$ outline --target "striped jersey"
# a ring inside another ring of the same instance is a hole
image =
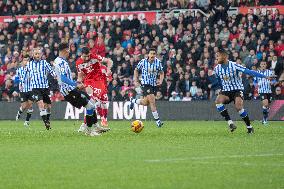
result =
[[[258,85],[258,93],[272,93],[271,87],[271,83],[270,80],[266,79],[267,78],[254,77],[254,83],[257,83]],[[267,69],[265,70],[258,70],[257,72],[262,74],[266,76],[271,76],[273,75],[273,71]]]
[[[228,61],[228,64],[218,64],[214,69],[215,74],[220,83],[222,87],[222,91],[245,90],[242,82],[242,77],[241,72],[244,72],[246,68],[234,62],[230,61]]]
[[[49,88],[49,87],[47,76],[49,72],[54,78],[56,75],[51,66],[46,60],[41,60],[37,61],[35,60],[31,60],[27,65],[27,72],[29,73],[31,81],[31,85],[33,89],[36,88]]]
[[[55,72],[57,76],[59,87],[60,85],[60,91],[64,97],[65,96],[68,95],[70,91],[74,90],[75,88],[76,87],[65,83],[61,81],[61,75],[63,75],[67,77],[68,79],[73,80],[72,77],[71,70],[68,63],[65,59],[61,57],[57,57],[54,61]]]
[[[164,71],[163,70],[162,62],[159,59],[155,58],[153,62],[154,63],[150,63],[147,58],[146,59],[142,59],[138,64],[136,68],[141,71],[142,75],[141,80],[141,84],[143,85],[147,85],[156,86],[157,84],[156,82],[158,74],[160,71]]]
[[[27,73],[26,66],[24,67],[23,66],[19,67],[16,71],[16,75],[19,79],[19,91],[22,92],[28,92],[32,90],[29,74]]]

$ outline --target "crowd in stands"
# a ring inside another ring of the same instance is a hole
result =
[[[163,83],[158,89],[156,100],[183,101],[214,99],[220,89],[211,85],[215,78],[213,69],[216,64],[216,54],[219,48],[225,48],[229,53],[230,59],[251,69],[256,70],[261,61],[267,62],[268,68],[274,71],[279,82],[273,84],[274,99],[284,99],[284,35],[283,31],[284,21],[283,16],[277,11],[267,11],[265,15],[259,11],[252,13],[228,16],[227,11],[229,6],[237,1],[221,1],[216,0],[208,10],[208,17],[202,14],[189,11],[182,13],[177,17],[171,14],[164,14],[154,23],[147,23],[145,19],[140,21],[136,14],[131,21],[127,17],[115,20],[111,18],[107,20],[102,17],[98,19],[84,20],[79,24],[74,20],[69,21],[66,17],[62,23],[50,19],[43,21],[40,15],[35,23],[29,19],[20,24],[15,16],[9,24],[0,23],[0,100],[14,101],[18,96],[18,87],[13,81],[15,77],[15,72],[24,54],[31,53],[33,48],[37,46],[42,47],[44,53],[42,58],[53,64],[53,60],[58,56],[58,44],[63,41],[68,41],[70,45],[70,56],[69,60],[74,79],[76,79],[76,73],[75,60],[80,56],[82,47],[87,46],[94,52],[110,58],[114,61],[113,78],[109,83],[109,97],[111,101],[127,101],[131,95],[141,95],[141,88],[133,84],[133,71],[139,60],[147,56],[147,49],[154,46],[157,50],[158,58],[164,63],[165,79]],[[1,13],[11,15],[10,10],[23,12],[11,14],[26,14],[30,9],[30,14],[77,12],[82,12],[82,10],[92,9],[97,12],[97,8],[102,6],[104,11],[116,11],[117,4],[121,7],[128,5],[125,10],[132,11],[131,6],[140,6],[141,3],[122,1],[102,0],[96,1],[64,0],[54,1],[24,0],[8,1],[0,1]],[[258,99],[257,88],[253,83],[253,78],[243,75],[243,81],[245,88],[245,99]],[[159,4],[168,8],[175,7],[175,4],[188,6],[187,1],[174,1],[157,1],[151,6],[149,0],[142,6],[145,10],[154,9]],[[60,101],[64,98],[59,94],[56,82],[51,76],[50,81],[53,101]],[[248,5],[251,1],[238,1],[238,5]],[[272,2],[276,4],[282,1],[264,1],[259,0],[258,3]],[[202,1],[197,0],[188,2],[197,4]],[[105,8],[109,4],[114,3],[109,9]],[[117,11],[125,11],[121,8]],[[87,6],[85,2],[91,3]],[[166,2],[165,6],[162,2]]]
[[[166,9],[182,9],[187,8],[196,9],[200,8],[204,10],[208,10],[212,9],[214,5],[224,5],[229,2],[233,6],[237,7],[242,6],[258,6],[262,5],[264,6],[279,5],[283,4],[283,0],[149,0],[145,1],[133,0],[69,0],[43,0],[45,1],[37,0],[4,0],[0,2],[0,16],[7,15],[22,15],[45,14],[51,14],[74,13],[83,13],[106,12],[113,12],[136,11],[165,10]]]

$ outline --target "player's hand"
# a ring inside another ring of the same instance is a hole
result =
[[[84,87],[85,87],[83,83],[81,83],[81,82],[77,84],[77,88],[80,90],[84,89]]]

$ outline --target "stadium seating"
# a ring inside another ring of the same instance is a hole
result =
[[[17,101],[18,91],[17,87],[13,82],[18,64],[25,53],[30,53],[32,48],[36,46],[43,46],[44,58],[52,64],[58,53],[58,44],[62,41],[69,41],[71,50],[69,59],[73,73],[74,78],[76,78],[75,60],[80,55],[82,47],[87,45],[96,53],[112,58],[114,62],[113,73],[113,79],[109,85],[109,97],[114,101],[126,100],[135,93],[140,93],[141,89],[135,88],[132,82],[133,71],[135,66],[141,58],[146,56],[147,49],[152,46],[157,48],[159,58],[163,60],[166,77],[164,83],[159,89],[157,100],[185,101],[214,99],[219,89],[210,87],[214,79],[212,70],[216,62],[216,53],[220,47],[226,48],[230,55],[230,59],[255,70],[263,59],[275,73],[280,81],[284,80],[284,40],[283,27],[284,23],[283,16],[279,11],[268,11],[264,13],[258,11],[246,14],[228,15],[230,5],[236,6],[277,5],[282,1],[258,1],[259,4],[250,4],[251,1],[217,1],[207,4],[201,0],[191,1],[174,0],[167,4],[162,1],[148,1],[144,4],[133,1],[117,1],[113,4],[111,0],[88,1],[72,0],[50,0],[42,1],[22,0],[15,1],[7,0],[6,2],[0,1],[1,16],[18,15],[73,13],[112,12],[135,11],[147,11],[180,8],[192,8],[202,10],[193,15],[191,11],[184,11],[173,17],[171,13],[161,14],[156,23],[150,23],[145,19],[139,20],[138,16],[134,14],[133,18],[115,19],[104,19],[104,17],[79,22],[75,19],[70,20],[66,17],[62,23],[51,19],[45,20],[40,17],[36,20],[28,19],[20,23],[15,16],[10,23],[0,23],[0,100]],[[243,76],[245,88],[245,99],[258,99],[257,91],[253,84],[251,77]],[[273,88],[276,99],[284,99],[284,82],[278,82]],[[56,81],[50,78],[54,101],[59,101],[63,98],[58,93]]]

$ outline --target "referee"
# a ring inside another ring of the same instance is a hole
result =
[[[47,130],[51,129],[50,123],[51,107],[51,101],[49,96],[50,94],[48,81],[47,76],[49,72],[54,78],[56,76],[55,72],[52,69],[49,63],[45,60],[41,59],[42,55],[42,51],[39,47],[33,49],[33,60],[30,61],[27,65],[27,75],[29,75],[32,89],[33,97],[34,99],[37,103],[39,108],[40,114]]]
[[[157,127],[162,127],[163,123],[160,119],[157,110],[155,101],[155,97],[157,89],[157,85],[161,85],[164,79],[164,75],[162,63],[159,59],[156,58],[156,49],[152,48],[150,48],[148,52],[148,58],[142,59],[138,64],[134,71],[134,82],[137,87],[139,84],[138,79],[139,71],[140,71],[142,76],[141,79],[142,88],[143,94],[143,98],[141,99],[131,99],[130,109],[132,110],[134,107],[134,103],[139,104],[146,106],[150,105],[151,110],[153,116],[156,121]],[[158,74],[160,76],[158,81],[157,83],[157,78]]]

